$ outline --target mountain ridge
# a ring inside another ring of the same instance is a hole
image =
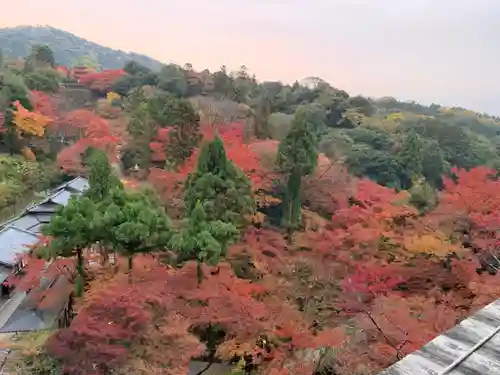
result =
[[[24,25],[14,27],[0,28],[0,46],[6,58],[15,59],[22,59],[30,53],[32,45],[37,44],[48,44],[53,51],[57,63],[62,65],[71,66],[79,58],[92,56],[97,60],[103,69],[118,69],[123,67],[128,61],[133,60],[153,70],[159,70],[162,64],[162,62],[144,54],[107,47],[100,44],[78,36],[70,32],[47,25]]]

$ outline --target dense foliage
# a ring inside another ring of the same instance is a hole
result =
[[[308,85],[258,81],[243,65],[236,73],[226,70],[197,72],[190,66],[163,65],[158,71],[136,61],[125,61],[107,70],[94,61],[80,61],[77,70],[59,66],[58,52],[39,44],[17,65],[7,64],[1,74],[2,151],[14,154],[0,159],[1,191],[17,194],[16,188],[29,181],[32,190],[44,188],[47,165],[54,163],[70,174],[88,175],[90,188],[56,212],[37,250],[53,261],[48,265],[33,255],[16,285],[28,289],[39,283],[40,273],[64,273],[76,286],[78,298],[71,326],[54,331],[35,356],[26,357],[31,373],[98,374],[184,374],[192,359],[205,360],[208,368],[218,361],[238,365],[234,373],[284,375],[343,374],[373,374],[416,349],[479,308],[499,297],[498,258],[499,158],[498,119],[457,108],[351,96],[314,77],[307,80]],[[59,73],[57,90],[38,76],[50,77]]]

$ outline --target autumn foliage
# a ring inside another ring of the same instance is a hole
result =
[[[120,69],[114,70],[106,70],[99,72],[85,74],[79,77],[79,82],[84,85],[88,87],[92,90],[103,92],[109,92],[113,83],[123,76],[127,74],[124,70]]]
[[[105,150],[112,161],[116,159],[116,148],[120,141],[118,137],[113,135],[108,121],[100,117],[93,112],[81,109],[83,110],[76,110],[67,114],[61,124],[60,130],[67,136],[77,138],[76,142],[60,151],[57,158],[57,162],[65,171],[73,173],[81,173],[83,169],[82,162],[83,153],[90,147]]]
[[[309,375],[324,367],[339,375],[362,372],[373,374],[420,347],[464,317],[500,296],[500,279],[492,276],[499,269],[498,258],[500,215],[500,181],[496,172],[484,167],[453,171],[453,176],[444,178],[444,190],[438,194],[438,205],[423,216],[411,204],[411,193],[380,186],[372,180],[351,176],[342,161],[319,155],[317,170],[303,180],[300,224],[294,236],[286,237],[280,223],[283,201],[283,177],[273,169],[279,142],[248,138],[244,122],[223,125],[201,124],[202,142],[220,135],[228,158],[250,178],[258,211],[216,267],[201,266],[206,278],[199,283],[196,262],[188,262],[179,268],[168,265],[172,254],[166,251],[134,256],[134,281],[130,284],[122,259],[118,256],[118,265],[87,269],[86,295],[78,302],[77,314],[71,326],[57,331],[47,342],[46,349],[70,374],[185,374],[192,358],[211,361],[242,362],[263,374],[286,375]],[[125,129],[121,102],[111,114],[108,108],[123,99],[110,91],[113,84],[127,73],[122,70],[89,71],[76,69],[80,83],[101,94],[108,94],[101,112],[85,109],[60,112],[57,97],[34,91],[29,94],[34,110],[29,111],[16,101],[14,124],[22,136],[54,138],[64,146],[57,156],[57,163],[67,174],[87,173],[83,158],[89,147],[104,150],[115,163],[130,136]],[[145,142],[148,168],[140,171],[148,179],[142,182],[132,173],[122,180],[127,190],[149,185],[155,189],[177,228],[181,228],[185,203],[183,199],[186,179],[195,170],[200,146],[181,164],[173,167],[167,163],[171,128],[148,124],[153,131]],[[73,283],[74,259],[58,259],[49,264],[33,255],[24,259],[28,264],[23,276],[10,278],[9,282],[20,290],[32,290],[39,284],[40,274],[56,279],[62,275]],[[61,292],[41,291],[35,303],[48,303]],[[24,148],[25,157],[29,159],[31,150]]]
[[[46,127],[52,120],[51,118],[36,112],[32,112],[28,110],[22,106],[18,100],[14,104],[15,107],[14,122],[18,130],[22,134],[27,135],[31,135],[39,137],[43,136],[45,132]]]

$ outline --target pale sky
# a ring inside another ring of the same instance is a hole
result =
[[[259,79],[291,81],[309,76],[320,76],[335,86],[351,93],[372,96],[391,95],[403,100],[413,99],[428,104],[434,102],[446,105],[456,105],[500,115],[500,0],[181,0],[18,0],[11,2],[0,0],[0,27],[22,25],[49,25],[69,31],[77,35],[109,47],[147,54],[161,61],[180,63],[191,62],[196,69],[208,68],[214,70],[224,64],[234,70],[244,63]],[[2,3],[10,9],[2,11]]]

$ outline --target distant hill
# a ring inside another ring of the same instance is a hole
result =
[[[162,66],[160,62],[145,55],[126,52],[109,48],[87,40],[65,31],[48,26],[22,26],[13,28],[4,28],[0,29],[0,46],[6,58],[17,59],[22,59],[30,53],[32,44],[47,44],[54,52],[57,63],[62,65],[69,66],[77,59],[86,56],[91,56],[95,57],[103,69],[113,69],[122,68],[126,62],[133,60],[154,70],[158,70]]]

